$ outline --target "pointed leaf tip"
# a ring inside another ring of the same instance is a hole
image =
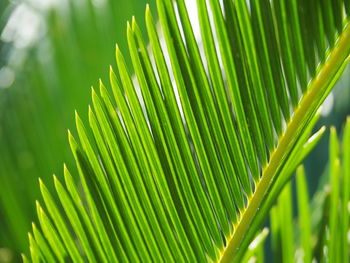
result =
[[[122,56],[121,51],[118,45],[117,44],[116,51],[116,56],[118,61],[118,57],[121,57]]]
[[[115,73],[112,66],[110,66],[109,75],[111,83],[112,81],[111,80],[115,78],[116,78]]]
[[[149,4],[146,4],[146,8],[145,13],[146,20],[148,20],[150,15],[151,15]]]
[[[105,86],[104,85],[101,79],[99,81],[99,88],[102,89],[100,88]]]
[[[116,44],[115,53],[117,57],[118,52],[120,52],[120,49],[118,44]]]
[[[135,31],[135,28],[137,25],[135,16],[133,16],[132,19],[131,27],[133,32]]]
[[[97,94],[94,88],[92,88],[91,93],[93,104],[96,99],[97,95]]]
[[[75,118],[76,124],[79,120],[80,122],[80,118],[78,113],[76,109],[75,111]]]

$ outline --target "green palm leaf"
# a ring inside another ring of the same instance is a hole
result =
[[[184,1],[158,0],[157,5],[165,47],[159,37],[150,10],[146,7],[146,21],[151,51],[147,48],[134,18],[127,28],[127,40],[136,79],[130,75],[122,54],[117,46],[116,53],[118,75],[110,68],[110,82],[114,100],[100,81],[99,94],[92,90],[92,106],[89,110],[89,130],[85,126],[76,113],[76,121],[79,143],[69,131],[69,142],[79,171],[81,187],[74,183],[66,166],[64,170],[65,186],[55,177],[55,184],[59,199],[66,213],[60,213],[59,206],[44,185],[39,183],[48,213],[38,204],[38,213],[42,233],[29,237],[33,262],[55,257],[59,260],[87,261],[158,262],[202,262],[206,261],[239,262],[281,189],[297,166],[313,147],[323,133],[323,129],[316,133],[313,140],[308,140],[313,126],[318,119],[317,111],[345,67],[350,49],[350,30],[345,15],[349,8],[346,1],[293,1],[225,0],[222,7],[219,1],[197,0],[198,18],[201,30],[201,41],[196,41]]]

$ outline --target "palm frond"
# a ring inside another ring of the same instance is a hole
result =
[[[291,1],[225,0],[222,5],[217,0],[198,0],[197,5],[203,51],[199,48],[184,1],[159,0],[156,4],[166,47],[162,46],[149,7],[146,8],[146,21],[151,51],[146,47],[135,19],[127,27],[127,39],[131,58],[137,81],[130,75],[121,51],[116,48],[117,74],[110,68],[110,82],[114,100],[101,80],[98,94],[92,89],[92,105],[89,109],[89,131],[76,113],[76,121],[79,143],[69,131],[69,142],[79,171],[82,192],[73,181],[66,166],[64,170],[65,187],[55,178],[58,197],[66,213],[60,215],[59,206],[41,181],[40,186],[48,214],[38,203],[38,213],[43,235],[46,239],[45,245],[36,238],[31,237],[33,260],[47,259],[44,247],[51,249],[50,255],[62,260],[84,261],[161,262],[202,262],[207,261],[240,262],[248,245],[256,234],[265,215],[290,175],[323,134],[323,128],[309,141],[311,130],[317,119],[317,111],[346,65],[350,49],[350,31],[345,14],[347,6],[346,1]],[[81,225],[74,222],[77,217],[81,220]]]

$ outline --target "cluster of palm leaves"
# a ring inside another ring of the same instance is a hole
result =
[[[266,252],[264,248],[267,238],[270,234],[274,262],[303,262],[307,263],[316,262],[348,262],[349,258],[349,243],[348,239],[349,227],[349,221],[350,167],[349,163],[350,153],[350,118],[348,118],[343,134],[343,138],[341,142],[338,140],[336,131],[334,127],[331,128],[331,134],[329,142],[329,167],[327,173],[325,173],[316,195],[310,201],[308,187],[305,173],[303,165],[298,167],[296,173],[296,180],[288,182],[279,196],[275,205],[270,209],[270,228],[265,228],[260,231],[248,248],[241,262],[265,262],[266,256]],[[297,207],[298,219],[293,221],[293,210]],[[293,188],[295,185],[296,204],[293,204]]]
[[[324,183],[320,185],[320,189],[314,197],[311,203],[309,200],[308,191],[304,169],[301,165],[297,170],[296,175],[296,187],[298,219],[295,223],[292,219],[293,215],[292,184],[288,183],[278,198],[277,204],[270,210],[271,226],[271,236],[274,255],[278,262],[314,262],[349,262],[349,242],[348,238],[349,228],[349,221],[350,167],[349,163],[350,151],[350,118],[348,118],[343,134],[342,144],[339,142],[335,128],[331,127],[331,132],[329,146],[329,166]]]
[[[110,80],[114,101],[101,81],[98,94],[92,89],[93,108],[89,108],[90,134],[76,113],[76,122],[80,145],[69,132],[69,140],[79,173],[83,191],[79,192],[66,166],[64,170],[65,187],[55,178],[56,190],[67,217],[63,217],[46,187],[40,183],[43,196],[49,215],[37,204],[40,224],[47,242],[35,227],[36,237],[30,236],[32,261],[70,258],[74,261],[166,261],[186,262],[211,260],[225,262],[233,260],[239,262],[267,212],[290,175],[314,144],[308,140],[313,125],[317,119],[317,110],[346,64],[350,46],[350,35],[347,25],[343,23],[344,9],[343,3],[322,2],[256,1],[224,1],[223,10],[218,1],[197,1],[198,13],[204,52],[201,54],[194,36],[185,3],[180,0],[174,5],[171,1],[158,1],[157,6],[167,50],[162,49],[150,10],[146,8],[146,22],[152,52],[150,56],[135,20],[128,24],[127,33],[130,54],[138,83],[133,82],[119,48],[115,51],[119,75],[110,68]],[[170,60],[167,65],[164,55],[165,51]],[[218,41],[214,42],[214,31]]]
[[[318,142],[324,132],[324,127],[313,134],[313,128],[319,117],[318,110],[347,65],[350,52],[349,1],[227,0],[196,0],[197,17],[190,17],[184,0],[157,0],[157,9],[161,27],[157,28],[150,9],[146,8],[145,20],[148,36],[145,40],[134,17],[127,27],[127,40],[130,57],[135,75],[131,75],[121,50],[116,48],[116,68],[110,67],[108,87],[100,81],[98,90],[92,89],[92,104],[88,109],[87,118],[75,115],[77,137],[68,131],[68,138],[77,168],[64,165],[63,176],[54,176],[55,196],[40,179],[43,202],[36,202],[39,225],[33,224],[33,233],[29,235],[31,262],[71,261],[76,262],[245,262],[264,261],[264,242],[269,230],[258,231],[270,211],[272,246],[277,262],[293,262],[297,259],[307,262],[347,262],[349,257],[349,244],[347,237],[349,226],[349,157],[350,123],[346,125],[341,152],[334,128],[331,133],[329,174],[330,188],[315,210],[324,212],[312,222],[305,180],[302,168],[297,171],[297,195],[300,224],[299,243],[295,244],[291,195],[289,181],[298,166]],[[192,24],[195,20],[199,23],[200,37],[196,39]],[[74,174],[78,175],[79,181],[74,180]],[[30,260],[23,255],[24,262]]]

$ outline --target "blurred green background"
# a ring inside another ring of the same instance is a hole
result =
[[[35,218],[35,200],[40,199],[38,183],[38,177],[42,178],[49,187],[53,187],[51,177],[53,173],[61,174],[63,161],[72,169],[72,159],[66,137],[68,127],[74,129],[74,110],[79,111],[81,117],[86,119],[86,110],[90,100],[90,87],[97,84],[99,77],[107,81],[108,65],[114,65],[115,44],[118,43],[125,55],[127,50],[125,35],[126,23],[134,14],[140,26],[144,29],[144,13],[146,1],[138,0],[0,0],[0,176],[0,263],[19,261],[19,253],[28,250],[26,233],[30,230],[31,223]],[[348,68],[332,94],[325,104],[324,111],[318,127],[324,124],[337,126],[340,131],[346,115],[350,113],[350,68]],[[327,164],[327,156],[328,140],[326,135],[306,162],[306,170],[309,175],[311,191],[315,191],[319,177]],[[148,0],[152,10],[155,16],[155,0]]]

